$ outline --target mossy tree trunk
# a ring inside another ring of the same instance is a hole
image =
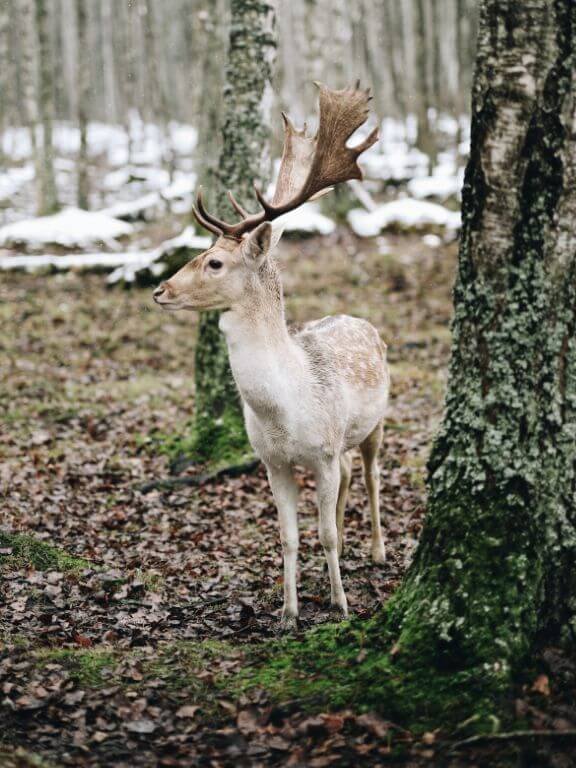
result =
[[[271,4],[262,0],[232,0],[231,5],[229,49],[226,67],[222,145],[217,174],[216,212],[230,219],[231,211],[226,195],[226,189],[231,189],[238,200],[249,209],[254,209],[253,179],[262,182],[268,180],[271,168],[268,147],[269,110],[271,103],[271,80],[275,50],[273,28],[274,14]],[[249,451],[243,423],[240,400],[229,367],[226,345],[218,327],[219,313],[209,312],[201,316],[196,358],[196,406],[193,443],[194,453],[197,458],[215,463],[236,461]]]
[[[476,72],[473,90],[472,142],[463,195],[463,226],[454,299],[453,350],[444,421],[430,458],[428,515],[415,560],[388,613],[396,639],[395,663],[420,661],[423,667],[461,671],[476,669],[480,677],[504,680],[512,667],[544,637],[555,642],[573,637],[576,599],[576,5],[570,0],[531,0],[527,2],[484,0],[481,10]]]

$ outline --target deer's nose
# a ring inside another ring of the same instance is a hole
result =
[[[169,287],[167,282],[162,282],[153,292],[153,297],[156,302],[162,295],[169,293]]]

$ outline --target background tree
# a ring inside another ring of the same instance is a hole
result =
[[[222,214],[230,212],[225,190],[230,188],[240,203],[249,209],[254,206],[253,180],[263,182],[269,179],[271,167],[268,145],[269,107],[271,100],[271,80],[276,47],[273,33],[274,17],[272,5],[264,0],[231,0],[230,34],[224,93],[223,138],[218,169],[217,209]],[[208,312],[201,315],[196,357],[196,404],[194,434],[194,450],[200,458],[217,462],[241,456],[250,450],[245,433],[239,397],[230,372],[225,341],[218,328],[219,313]]]
[[[38,57],[39,69],[38,107],[40,122],[42,126],[42,151],[40,165],[40,176],[37,180],[39,184],[39,214],[45,214],[52,213],[58,209],[58,204],[53,159],[52,130],[54,107],[53,103],[54,85],[54,73],[52,61],[52,48],[50,42],[50,22],[47,5],[50,0],[35,0]]]
[[[78,207],[85,209],[89,208],[88,148],[87,134],[88,124],[89,78],[88,53],[88,34],[86,0],[76,0],[77,46],[77,83],[78,95],[77,99],[79,134],[80,132],[80,144],[77,164],[78,176]]]

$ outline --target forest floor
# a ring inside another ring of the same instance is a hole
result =
[[[276,635],[281,603],[281,559],[276,514],[264,472],[207,482],[199,487],[177,486],[145,490],[147,482],[169,478],[168,448],[185,433],[193,411],[195,314],[163,314],[152,305],[150,289],[107,290],[103,275],[39,275],[4,273],[0,287],[0,485],[2,504],[0,511],[0,766],[207,766],[452,765],[574,765],[568,753],[519,749],[516,742],[465,746],[450,754],[459,734],[413,734],[370,712],[307,713],[295,702],[278,705],[263,691],[231,692],[226,683],[258,648]],[[335,237],[284,243],[281,255],[290,321],[300,321],[342,312],[370,318],[388,344],[393,387],[381,462],[383,519],[388,541],[388,561],[383,567],[370,564],[367,504],[357,456],[347,514],[343,576],[352,614],[368,618],[394,591],[412,555],[423,520],[425,460],[440,417],[449,356],[451,300],[456,245],[429,246],[418,235],[400,234],[363,242],[340,231]],[[565,730],[573,727],[573,703],[565,688],[576,681],[576,666],[550,650],[546,668],[520,689],[515,711],[533,728]],[[301,472],[300,632],[329,619],[327,576],[318,540],[312,478]],[[181,478],[203,471],[195,466]]]

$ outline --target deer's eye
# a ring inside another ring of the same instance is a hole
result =
[[[208,263],[208,266],[212,269],[216,271],[221,269],[224,263],[217,259],[210,259]]]

